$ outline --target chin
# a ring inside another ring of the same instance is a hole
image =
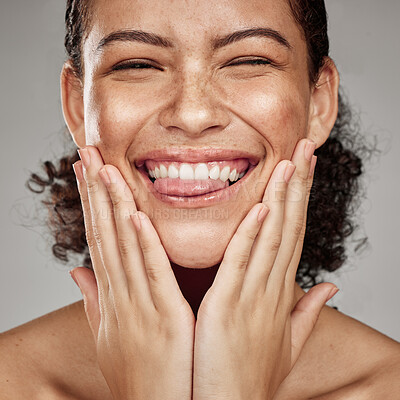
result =
[[[225,250],[231,237],[226,234],[222,236],[221,227],[218,228],[210,234],[206,235],[204,231],[200,229],[182,230],[169,228],[167,231],[161,230],[166,234],[160,233],[160,238],[166,252],[171,262],[180,266],[188,268],[199,269],[210,268],[220,263],[223,258]]]

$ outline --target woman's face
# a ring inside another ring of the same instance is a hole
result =
[[[272,171],[280,160],[290,158],[298,140],[308,135],[311,91],[308,75],[306,44],[285,0],[220,0],[216,2],[205,0],[112,0],[96,0],[93,5],[90,35],[84,43],[84,110],[86,143],[98,147],[106,163],[118,166],[133,192],[138,208],[148,214],[156,228],[171,261],[182,266],[196,268],[210,267],[221,261],[224,251],[236,228],[253,205],[261,200]],[[237,172],[246,171],[245,176],[229,187],[219,178],[193,182],[181,179],[165,179],[154,185],[148,176],[146,166],[153,170],[162,163],[173,174],[183,163],[187,163],[193,171],[201,162],[210,170],[217,165]],[[187,194],[204,193],[195,197]]]

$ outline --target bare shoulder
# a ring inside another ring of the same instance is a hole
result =
[[[95,356],[95,350],[91,344],[91,334],[83,310],[82,302],[77,302],[36,319],[6,332],[0,334],[0,399],[5,400],[35,399],[64,400],[108,399],[98,394],[96,387],[103,388],[102,376],[96,367]],[[86,391],[80,389],[86,386]]]
[[[374,400],[378,399],[393,400],[400,400],[400,358],[393,357],[393,359],[387,359],[382,365],[378,366],[366,377],[358,380],[338,389],[320,396],[314,397],[313,400]]]
[[[277,400],[284,399],[302,400],[306,399],[331,400],[368,400],[373,399],[400,400],[400,344],[396,341],[359,321],[329,307],[325,306],[313,332],[305,346],[297,363],[278,391]]]
[[[325,315],[327,326],[333,329],[328,321],[335,325],[336,334],[338,338],[336,341],[331,339],[333,348],[338,356],[335,362],[337,366],[341,366],[341,383],[333,390],[315,398],[319,400],[373,400],[377,399],[394,400],[400,400],[400,343],[355,319],[334,310],[328,310],[329,315]]]

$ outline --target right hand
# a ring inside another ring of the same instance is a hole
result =
[[[70,273],[82,291],[86,315],[95,340],[98,364],[115,400],[187,400],[191,399],[193,349],[195,320],[192,310],[180,291],[167,256],[156,231],[146,214],[137,211],[132,193],[118,169],[110,165],[105,166],[98,150],[91,146],[80,150],[81,159],[74,166],[81,198],[88,244],[94,272],[86,268],[76,268]]]

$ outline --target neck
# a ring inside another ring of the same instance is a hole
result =
[[[186,268],[173,263],[171,265],[181,291],[183,295],[192,308],[195,317],[197,317],[198,309],[203,298],[206,293],[211,286],[213,282],[219,267],[219,264],[209,268],[197,269]]]
[[[219,264],[209,268],[199,269],[186,268],[178,265],[171,262],[171,265],[181,291],[183,295],[191,307],[196,318],[197,318],[197,314],[201,301],[213,282],[219,267]],[[294,297],[292,307],[293,308],[297,302],[305,293],[296,282],[294,288]]]

